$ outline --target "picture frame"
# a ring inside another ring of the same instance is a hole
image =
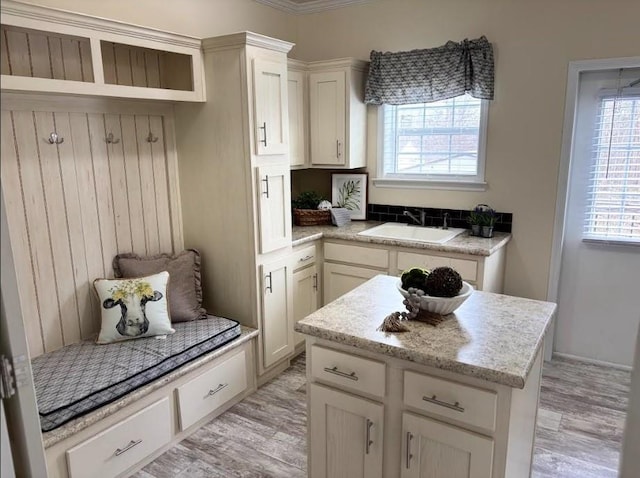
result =
[[[368,173],[332,173],[332,205],[335,207],[342,207],[351,211],[351,220],[366,220],[367,216],[367,199],[368,177]]]

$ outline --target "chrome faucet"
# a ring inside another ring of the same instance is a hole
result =
[[[442,228],[443,230],[447,230],[448,228],[448,223],[449,213],[446,213],[446,211],[443,215],[443,224]]]
[[[415,223],[419,225],[424,227],[426,223],[426,211],[422,210],[419,211],[419,218],[417,217],[409,211],[405,210],[403,213],[403,215],[410,217]]]

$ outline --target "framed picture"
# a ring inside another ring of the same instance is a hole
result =
[[[351,211],[351,219],[356,220],[366,220],[367,210],[367,195],[368,173],[352,174],[333,173],[332,176],[332,203],[334,207],[338,207],[345,208]]]

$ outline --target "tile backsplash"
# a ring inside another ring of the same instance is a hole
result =
[[[443,214],[448,212],[449,216],[448,226],[456,228],[463,228],[470,229],[470,225],[467,223],[466,219],[471,210],[448,209],[391,205],[369,204],[367,211],[367,219],[375,221],[406,223],[414,223],[409,217],[403,215],[404,210],[408,210],[416,216],[423,209],[426,213],[426,226],[439,227],[443,225]],[[513,217],[512,213],[496,212],[497,220],[494,226],[494,231],[512,233],[512,228]]]

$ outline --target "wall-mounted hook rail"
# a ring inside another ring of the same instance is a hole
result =
[[[50,132],[50,137],[47,139],[50,144],[60,144],[64,142],[64,138],[59,136],[57,133],[53,132],[51,134]]]
[[[110,132],[105,139],[106,143],[111,144],[118,144],[120,141],[120,139],[115,139],[113,133]]]
[[[154,143],[158,141],[158,137],[154,136],[152,132],[149,132],[149,134],[147,138],[146,137],[147,142]]]

